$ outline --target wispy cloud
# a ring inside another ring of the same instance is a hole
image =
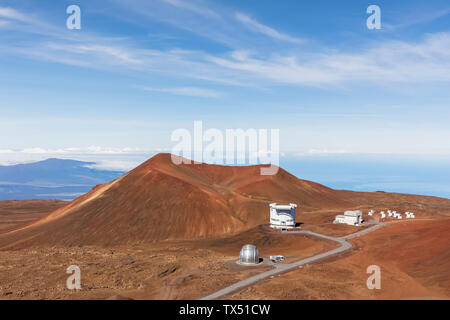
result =
[[[127,147],[119,148],[109,147],[105,147],[97,146],[93,145],[88,147],[73,147],[54,149],[50,149],[38,147],[25,148],[20,150],[16,150],[8,149],[0,150],[0,154],[57,154],[105,154],[103,155],[112,154],[132,154],[141,152],[145,151],[139,148]]]
[[[223,94],[220,92],[216,90],[207,89],[194,87],[184,87],[166,88],[144,87],[143,89],[147,91],[150,91],[166,93],[177,95],[197,97],[210,98],[217,98],[222,96]]]
[[[86,148],[78,148],[74,147],[66,149],[68,151],[73,153],[76,152],[86,153],[97,154],[131,154],[145,151],[139,148],[131,147],[116,148],[108,147],[94,146],[90,146]]]
[[[246,26],[246,27],[255,32],[263,34],[274,39],[286,41],[294,43],[302,43],[306,40],[287,35],[279,32],[276,30],[270,27],[260,23],[254,19],[244,14],[238,12],[235,14],[235,18]]]
[[[53,150],[45,149],[37,147],[32,147],[34,148],[26,148],[18,152],[28,154],[47,154],[45,153],[60,154],[67,153],[67,151],[62,149]]]
[[[0,17],[3,18],[14,20],[16,20],[24,22],[28,22],[32,21],[32,19],[26,15],[25,15],[18,11],[12,8],[4,7],[0,7]]]
[[[298,154],[301,155],[328,155],[345,154],[352,153],[346,150],[342,150],[320,149],[310,149],[303,153]]]
[[[98,45],[90,43],[85,44],[71,45],[59,45],[54,43],[50,43],[46,45],[50,49],[61,51],[66,51],[74,54],[87,55],[92,54],[101,57],[108,56],[119,62],[122,62],[130,64],[138,64],[143,62],[138,59],[133,57],[133,53],[117,46],[105,45]]]
[[[446,16],[450,14],[450,8],[447,8],[436,11],[427,13],[428,12],[421,12],[420,15],[411,17],[405,14],[399,15],[403,17],[404,21],[397,23],[391,23],[385,22],[382,24],[382,28],[390,31],[415,25],[425,23],[431,22]],[[406,20],[405,18],[406,15]]]
[[[175,0],[162,0],[162,1],[178,8],[185,9],[192,12],[202,15],[215,18],[219,18],[221,16],[218,14],[214,11],[205,7],[200,6],[191,1]]]
[[[54,28],[49,22],[42,19],[41,20],[38,14],[25,13],[16,9],[8,7],[0,7],[0,22],[4,21],[3,25],[8,27],[9,30],[14,31],[19,31],[31,33],[36,34],[41,34],[54,36],[63,35],[58,28]]]
[[[241,72],[251,73],[261,79],[269,80],[278,83],[319,86],[328,85],[339,85],[364,81],[371,84],[376,83],[381,85],[394,82],[402,83],[445,82],[450,82],[450,33],[430,34],[421,41],[415,43],[400,41],[387,41],[358,53],[341,52],[321,53],[307,57],[273,55],[268,58],[260,58],[234,51],[228,58],[209,56],[210,61],[223,68],[235,70]]]
[[[384,41],[363,49],[350,48],[338,50],[324,46],[309,52],[306,47],[302,51],[288,52],[275,47],[269,50],[260,51],[256,49],[251,52],[239,49],[221,53],[209,53],[199,50],[184,50],[173,48],[163,50],[149,49],[130,39],[112,39],[87,33],[82,37],[59,35],[49,29],[46,38],[27,43],[21,42],[0,45],[0,52],[26,56],[36,59],[83,67],[113,71],[139,73],[149,75],[155,73],[191,79],[198,79],[219,84],[255,86],[259,87],[283,84],[306,86],[342,86],[355,83],[362,83],[383,85],[394,82],[401,83],[450,82],[450,32],[430,34],[417,41]],[[302,40],[281,33],[241,13],[237,13],[235,17],[254,32],[258,32],[276,39],[294,42]],[[146,90],[181,95],[214,98],[221,96],[221,92],[215,90],[192,87],[159,88],[151,87]],[[5,17],[30,21],[34,20],[21,12],[7,8],[1,8],[0,17]],[[170,5],[183,6],[193,6],[174,0],[170,0]],[[35,32],[26,30],[22,32]]]

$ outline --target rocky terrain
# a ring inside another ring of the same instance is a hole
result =
[[[375,210],[414,211],[416,220],[385,221],[385,227],[351,240],[354,247],[349,251],[257,283],[226,297],[234,299],[378,299],[450,298],[450,199],[379,192],[369,193],[334,190],[313,182],[299,179],[281,169],[275,176],[260,176],[260,166],[230,167],[203,164],[174,166],[168,154],[160,154],[128,173],[68,203],[57,201],[0,202],[0,299],[107,299],[121,296],[136,299],[197,299],[249,276],[270,269],[266,262],[252,268],[235,264],[242,244],[255,244],[266,261],[269,255],[285,255],[287,264],[334,248],[337,244],[321,239],[300,235],[285,235],[268,227],[269,212],[268,203],[298,203],[297,222],[302,229],[335,236],[342,236],[357,231],[362,227],[332,224],[334,216],[348,209]],[[368,290],[366,286],[366,267],[373,264],[380,265],[382,272],[382,290]],[[81,268],[82,289],[73,291],[66,289],[67,269],[72,264]],[[380,217],[374,216],[369,224]]]

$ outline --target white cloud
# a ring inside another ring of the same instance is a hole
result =
[[[384,42],[356,53],[343,51],[328,53],[332,50],[326,49],[314,54],[290,55],[274,53],[268,56],[263,56],[243,50],[235,50],[226,55],[208,55],[200,51],[169,50],[165,51],[137,49],[124,44],[94,44],[90,43],[73,45],[65,42],[40,44],[35,47],[18,48],[13,46],[4,49],[38,59],[98,69],[113,70],[120,72],[132,71],[147,74],[155,72],[168,75],[173,75],[232,85],[247,86],[266,86],[282,84],[313,86],[341,85],[355,83],[362,83],[383,85],[394,82],[401,83],[450,82],[450,33],[438,33],[426,36],[423,40],[415,42],[395,41]],[[222,94],[218,91],[192,87],[158,88],[150,88],[146,89],[174,94],[207,97],[217,97]]]
[[[296,38],[279,32],[272,28],[264,25],[251,19],[246,23],[237,23],[236,13],[234,9],[230,9],[227,3],[220,3],[212,1],[192,0],[188,1],[180,0],[164,0],[148,2],[143,4],[141,0],[114,0],[115,3],[121,5],[121,10],[126,10],[137,18],[131,22],[144,26],[146,22],[142,22],[142,17],[155,20],[164,23],[169,24],[183,31],[187,31],[234,49],[251,45],[255,32],[268,36],[272,38],[293,43],[298,43],[303,42],[303,39]]]
[[[121,148],[99,147],[101,146],[90,146],[86,148],[78,148],[79,152],[85,153],[102,154],[120,154],[137,153],[143,151],[142,149],[138,148],[127,147]],[[73,151],[76,148],[72,148]]]
[[[203,7],[195,5],[192,1],[178,0],[161,0],[164,2],[176,7],[183,9],[202,15],[215,18],[219,18],[220,17],[217,13],[210,9]]]
[[[0,7],[0,17],[3,18],[25,22],[29,22],[31,19],[27,16],[16,10],[12,8],[4,7]]]
[[[319,155],[336,154],[344,154],[351,153],[351,152],[344,150],[340,150],[322,149],[310,149],[304,153],[301,154],[304,155]]]
[[[450,33],[439,33],[426,36],[424,40],[414,43],[399,41],[388,41],[358,53],[339,52],[335,53],[318,53],[307,57],[272,55],[268,58],[259,58],[233,51],[229,58],[210,56],[209,60],[220,67],[252,74],[261,80],[266,80],[277,83],[320,86],[329,84],[334,85],[346,83],[377,83],[381,85],[394,82],[405,83],[421,83],[433,81],[450,82]]]
[[[425,23],[430,22],[443,17],[450,14],[450,8],[446,8],[444,9],[440,9],[436,11],[432,12],[420,12],[420,15],[415,16],[411,17],[409,14],[404,14],[396,15],[402,17],[403,22],[398,23],[394,24],[383,22],[382,29],[393,30],[401,28],[405,28],[413,25]]]
[[[235,18],[242,23],[248,28],[254,32],[260,33],[272,38],[276,39],[290,42],[295,43],[302,43],[306,40],[287,35],[279,32],[272,28],[262,24],[248,16],[244,14],[240,13],[236,13]]]
[[[261,87],[282,84],[305,86],[341,86],[347,84],[362,83],[384,85],[395,82],[402,83],[450,82],[450,32],[430,34],[419,41],[383,41],[365,49],[336,50],[325,47],[309,52],[306,47],[301,52],[291,53],[280,51],[275,47],[261,54],[240,49],[236,49],[227,53],[214,55],[201,51],[173,49],[163,50],[150,50],[138,46],[129,39],[112,39],[86,34],[81,37],[69,36],[46,30],[49,39],[44,42],[16,43],[0,44],[0,51],[23,55],[36,59],[83,67],[119,72],[136,72],[144,74],[151,74],[155,73],[232,85]],[[281,33],[241,13],[236,13],[235,18],[252,30],[280,40],[294,41],[301,40]],[[147,88],[148,90],[183,95],[214,98],[221,95],[219,91],[192,87],[177,87],[173,88]],[[0,17],[9,17],[31,20],[27,16],[13,9],[0,8]],[[194,6],[177,0],[168,0],[172,6]],[[235,32],[234,28],[221,30],[222,33]],[[22,31],[35,32],[43,28],[32,28]]]
[[[9,21],[5,20],[0,20],[0,27],[7,26],[9,23]]]
[[[147,91],[150,91],[166,93],[177,95],[208,98],[217,98],[222,96],[222,93],[218,91],[214,90],[200,88],[194,87],[184,87],[164,88],[144,87],[143,89]]]
[[[47,153],[47,150],[40,148],[27,148],[20,151],[23,153],[36,154],[40,154]]]
[[[30,154],[58,154],[67,153],[67,151],[62,149],[55,149],[55,150],[39,148],[38,147],[36,148],[26,148],[22,150],[21,149],[21,153]]]
[[[139,161],[133,160],[135,161],[129,160],[100,160],[95,163],[96,164],[86,166],[86,167],[99,170],[118,171],[129,171],[138,166],[142,163]]]
[[[26,148],[20,151],[21,153],[32,154],[122,154],[137,153],[143,151],[142,149],[129,147],[120,148],[104,147],[98,146],[92,145],[94,146],[82,147],[72,147],[60,149],[55,149],[33,148]]]
[[[133,53],[129,50],[122,48],[118,46],[104,45],[98,45],[90,43],[73,45],[67,44],[47,43],[46,46],[48,49],[57,51],[70,53],[71,55],[75,55],[89,57],[87,56],[95,57],[99,60],[111,58],[115,61],[121,62],[129,64],[139,64],[143,62],[138,59],[133,57]]]
[[[18,154],[41,155],[77,154],[96,154],[113,155],[130,154],[134,154],[147,151],[139,148],[128,147],[118,148],[109,147],[93,146],[89,146],[87,147],[73,147],[54,149],[48,149],[37,147],[29,148],[25,148],[21,150],[16,151],[11,149],[0,149],[0,154]]]

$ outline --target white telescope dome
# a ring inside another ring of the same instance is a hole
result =
[[[258,264],[259,262],[259,253],[255,246],[250,244],[248,244],[243,246],[240,252],[240,263],[245,264]]]

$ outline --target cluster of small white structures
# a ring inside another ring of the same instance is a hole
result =
[[[411,219],[414,219],[415,217],[414,213],[410,212],[406,211],[408,212],[405,212],[406,218],[409,219],[407,218]]]
[[[403,217],[402,214],[397,213],[397,211],[393,210],[387,210],[387,216],[386,213],[384,211],[380,211],[380,215],[381,219],[385,219],[387,217],[391,217],[391,218],[400,220],[404,218]],[[415,217],[414,213],[410,212],[406,211],[408,212],[405,212],[406,219],[414,219]],[[373,216],[375,213],[375,211],[374,210],[370,210],[368,213],[369,216]]]

